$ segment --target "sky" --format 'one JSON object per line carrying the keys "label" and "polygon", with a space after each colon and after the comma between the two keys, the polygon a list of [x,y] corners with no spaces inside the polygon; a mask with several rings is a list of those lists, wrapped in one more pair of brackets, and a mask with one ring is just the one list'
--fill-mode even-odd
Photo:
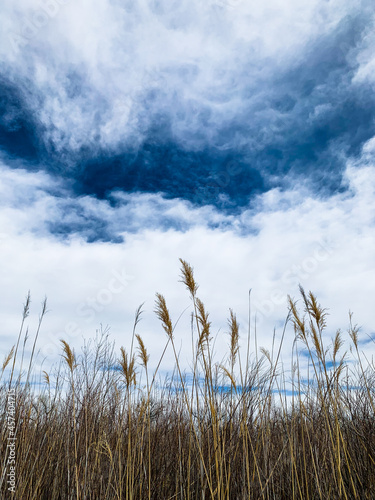
{"label": "sky", "polygon": [[[243,350],[249,323],[249,289],[251,329],[257,324],[258,346],[271,347],[273,336],[279,341],[287,313],[287,297],[299,298],[298,284],[314,292],[329,314],[325,340],[328,346],[337,329],[347,330],[350,310],[360,327],[360,343],[368,357],[375,354],[373,309],[375,286],[375,8],[372,1],[362,0],[267,0],[261,3],[250,0],[17,0],[2,0],[0,10],[2,29],[0,33],[0,257],[2,264],[0,299],[2,357],[16,341],[25,295],[31,290],[30,349],[43,297],[48,296],[48,312],[39,335],[37,369],[59,360],[61,352],[60,338],[68,341],[76,351],[101,328],[110,325],[110,339],[129,349],[135,309],[144,302],[142,321],[137,327],[151,355],[150,364],[155,367],[167,339],[154,314],[155,292],[164,294],[176,327],[175,333],[183,367],[189,369],[191,299],[180,280],[180,257],[193,265],[200,296],[209,312],[218,360],[227,356],[229,307],[237,313]],[[282,358],[288,371],[294,337],[291,325],[287,330]],[[172,352],[167,352],[164,370],[173,368]]]}

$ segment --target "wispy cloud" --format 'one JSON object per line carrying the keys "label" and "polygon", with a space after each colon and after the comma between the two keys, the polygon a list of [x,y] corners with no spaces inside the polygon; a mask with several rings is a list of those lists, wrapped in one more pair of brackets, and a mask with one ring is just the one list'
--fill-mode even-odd
{"label": "wispy cloud", "polygon": [[[311,2],[307,5],[292,1],[281,6],[276,0],[257,7],[246,2],[181,2],[172,6],[161,1],[125,3],[106,0],[93,3],[86,0],[38,2],[24,0],[21,4],[3,3],[8,26],[2,34],[2,77],[0,84],[4,96],[0,138],[3,149],[8,155],[31,160],[50,172],[77,180],[76,192],[104,197],[115,187],[126,191],[162,192],[200,204],[213,203],[220,208],[231,209],[231,203],[245,205],[251,195],[279,185],[288,186],[292,182],[313,182],[314,188],[332,191],[340,187],[346,158],[357,155],[364,143],[374,135],[374,97],[368,75],[373,10],[369,2]],[[27,40],[14,49],[15,33]]]}
{"label": "wispy cloud", "polygon": [[[16,331],[19,297],[31,287],[37,299],[49,295],[56,316],[48,315],[48,329],[41,336],[46,355],[55,353],[60,336],[71,336],[77,344],[101,322],[112,324],[115,338],[124,335],[124,318],[132,318],[134,309],[145,299],[151,311],[155,291],[165,291],[177,318],[186,297],[177,291],[178,257],[184,257],[196,266],[200,289],[219,330],[225,322],[226,307],[236,307],[241,325],[247,325],[248,289],[252,288],[252,311],[269,333],[286,315],[286,295],[296,293],[298,282],[314,290],[333,312],[332,325],[340,327],[350,307],[357,313],[360,322],[372,330],[369,301],[374,292],[374,135],[374,7],[371,1],[312,0],[308,2],[271,0],[257,4],[243,0],[178,1],[61,0],[3,0],[1,7],[3,29],[0,34],[0,259],[6,263],[1,304],[4,309],[4,332]],[[144,323],[145,339],[158,350],[162,344],[150,312]],[[128,273],[135,278],[118,295],[110,291],[114,273]],[[79,314],[87,304],[96,304],[93,314]],[[219,355],[226,348],[217,340]],[[269,335],[262,340],[269,347]]]}
{"label": "wispy cloud", "polygon": [[[225,327],[228,307],[235,308],[242,329],[241,336],[246,335],[248,320],[248,290],[252,289],[252,325],[257,317],[259,344],[271,348],[273,327],[277,327],[278,340],[287,311],[287,293],[298,297],[298,283],[316,292],[322,304],[330,309],[328,344],[336,328],[347,328],[349,310],[353,310],[357,321],[363,326],[362,336],[373,329],[371,308],[368,304],[375,291],[373,248],[375,243],[373,146],[371,141],[364,149],[360,163],[347,165],[346,176],[347,190],[327,198],[309,196],[302,190],[283,191],[275,189],[259,196],[250,207],[235,216],[226,214],[211,206],[197,207],[183,200],[166,200],[161,195],[140,193],[135,194],[113,193],[111,202],[87,196],[77,198],[65,185],[43,172],[33,173],[2,166],[0,182],[1,201],[0,214],[0,258],[7,263],[7,271],[3,278],[4,323],[7,332],[16,330],[18,321],[16,306],[30,287],[38,300],[46,294],[51,298],[49,322],[41,340],[45,355],[57,354],[59,337],[67,337],[79,346],[82,336],[90,336],[100,323],[112,325],[114,338],[118,339],[131,330],[134,309],[146,300],[146,314],[141,328],[147,342],[155,347],[155,357],[163,345],[161,332],[152,313],[155,291],[165,292],[175,319],[190,303],[178,283],[178,257],[184,257],[195,266],[201,296],[211,314],[215,333]],[[117,293],[111,293],[113,277],[124,274],[133,278]],[[226,337],[220,334],[216,343],[219,356],[225,356],[227,344]],[[186,313],[177,335],[183,343],[190,321]],[[292,328],[284,341],[287,352],[294,341]]]}

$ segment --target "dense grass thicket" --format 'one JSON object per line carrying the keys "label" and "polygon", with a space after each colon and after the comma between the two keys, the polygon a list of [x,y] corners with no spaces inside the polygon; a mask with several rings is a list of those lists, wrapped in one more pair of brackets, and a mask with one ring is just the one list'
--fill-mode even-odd
{"label": "dense grass thicket", "polygon": [[[197,293],[197,286],[191,265],[181,260],[181,279],[192,299],[192,329],[194,350],[189,378],[181,369],[174,339],[174,328],[164,296],[156,294],[155,311],[166,334],[166,348],[175,354],[175,368],[171,377],[161,382],[157,368],[150,373],[148,350],[137,330],[141,309],[137,311],[131,345],[116,352],[105,332],[76,355],[67,342],[61,340],[62,360],[54,372],[41,374],[45,383],[37,391],[33,383],[40,375],[32,373],[32,361],[22,368],[24,328],[29,309],[29,297],[26,302],[19,337],[2,365],[1,406],[1,499],[15,498],[22,500],[197,499],[344,499],[373,500],[375,496],[375,365],[359,348],[358,328],[350,322],[347,336],[352,354],[349,362],[343,350],[343,333],[338,330],[329,348],[325,345],[326,313],[312,293],[305,293],[301,287],[301,299],[298,304],[290,298],[287,322],[294,325],[296,341],[290,347],[294,361],[292,373],[288,380],[280,362],[281,344],[271,353],[263,349],[259,356],[249,350],[251,331],[239,351],[239,327],[235,314],[230,310],[228,324],[230,343],[227,362],[219,363],[214,360],[209,316]],[[16,467],[10,477],[8,437],[12,425],[8,415],[14,416],[15,446],[13,451]],[[307,378],[300,368],[299,347],[308,353],[310,370]],[[44,304],[32,352],[33,357],[39,330],[46,308]]]}

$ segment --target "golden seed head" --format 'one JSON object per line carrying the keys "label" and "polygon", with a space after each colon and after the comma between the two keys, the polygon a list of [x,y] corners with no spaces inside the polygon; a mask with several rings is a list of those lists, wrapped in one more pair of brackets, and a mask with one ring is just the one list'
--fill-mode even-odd
{"label": "golden seed head", "polygon": [[236,364],[235,363],[239,348],[239,325],[236,318],[236,315],[234,314],[232,309],[230,309],[230,319],[229,317],[228,322],[230,329],[230,356],[232,365]]}
{"label": "golden seed head", "polygon": [[194,297],[195,297],[198,287],[197,283],[196,283],[194,278],[193,269],[187,262],[180,258],[181,259],[179,259],[182,265],[181,270],[182,276],[181,274],[181,279],[180,281],[185,284],[185,285],[190,292],[193,298]]}
{"label": "golden seed head", "polygon": [[2,369],[2,371],[4,371],[6,367],[9,363],[13,357],[15,347],[13,346],[11,349],[11,350],[5,358],[3,362]]}
{"label": "golden seed head", "polygon": [[70,370],[73,371],[76,366],[75,361],[75,356],[73,351],[69,345],[65,340],[60,340],[61,344],[62,342],[64,355],[63,356]]}
{"label": "golden seed head", "polygon": [[162,325],[168,336],[172,339],[173,337],[173,328],[172,323],[168,309],[166,303],[164,296],[158,293],[156,295],[155,308],[155,312],[157,316],[162,323]]}
{"label": "golden seed head", "polygon": [[127,388],[129,388],[132,384],[136,385],[135,357],[133,354],[129,360],[128,352],[122,347],[120,348],[121,356],[119,362],[121,369],[121,371],[124,376]]}
{"label": "golden seed head", "polygon": [[141,360],[142,364],[146,369],[148,362],[150,356],[148,354],[144,344],[143,340],[139,334],[136,334],[136,337],[138,342],[138,346],[139,356]]}

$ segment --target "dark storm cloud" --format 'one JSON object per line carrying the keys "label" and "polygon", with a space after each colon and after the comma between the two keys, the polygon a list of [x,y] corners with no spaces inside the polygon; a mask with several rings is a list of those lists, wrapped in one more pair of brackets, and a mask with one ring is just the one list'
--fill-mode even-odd
{"label": "dark storm cloud", "polygon": [[[4,155],[30,161],[30,168],[39,167],[71,181],[77,195],[90,195],[110,199],[110,191],[162,193],[168,198],[181,198],[200,205],[209,204],[231,211],[248,203],[254,195],[276,186],[288,188],[302,183],[323,194],[330,194],[342,188],[342,178],[347,158],[357,156],[363,144],[375,134],[375,96],[369,83],[352,82],[359,65],[357,56],[371,24],[368,11],[345,17],[324,35],[311,38],[301,51],[284,62],[258,57],[244,41],[235,42],[223,64],[217,64],[209,73],[209,83],[203,81],[208,59],[191,61],[175,60],[144,73],[140,83],[133,75],[132,61],[124,63],[121,79],[125,87],[121,95],[122,108],[118,109],[119,90],[111,85],[100,87],[87,67],[69,63],[59,53],[60,63],[39,47],[51,76],[42,83],[32,80],[39,58],[31,64],[27,80],[16,75],[9,64],[2,65],[4,76],[0,81],[1,99],[0,142]],[[69,226],[63,223],[52,228],[56,231],[69,231]],[[174,26],[174,33],[184,27]]]}
{"label": "dark storm cloud", "polygon": [[3,151],[12,158],[19,158],[28,160],[32,162],[38,161],[41,152],[40,145],[37,134],[40,130],[30,109],[28,110],[27,97],[17,85],[9,81],[0,74],[0,146]]}

